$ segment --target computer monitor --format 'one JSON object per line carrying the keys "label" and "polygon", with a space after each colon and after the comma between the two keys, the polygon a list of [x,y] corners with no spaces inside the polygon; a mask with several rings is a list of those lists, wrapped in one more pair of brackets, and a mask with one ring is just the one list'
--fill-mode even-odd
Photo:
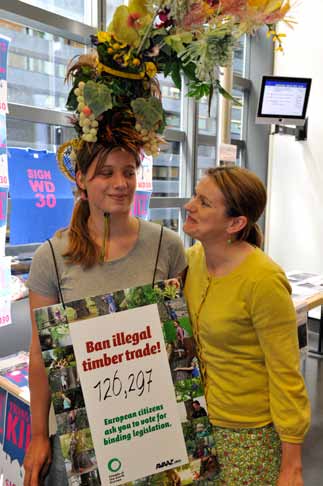
{"label": "computer monitor", "polygon": [[256,123],[265,124],[288,125],[295,125],[302,126],[305,122],[307,107],[312,80],[308,78],[286,77],[276,76],[263,76],[260,94]]}

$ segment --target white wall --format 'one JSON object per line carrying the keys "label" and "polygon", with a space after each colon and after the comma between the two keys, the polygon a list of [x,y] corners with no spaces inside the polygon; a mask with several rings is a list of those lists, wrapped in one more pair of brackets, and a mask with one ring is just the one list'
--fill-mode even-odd
{"label": "white wall", "polygon": [[303,0],[293,12],[297,22],[293,31],[284,27],[287,37],[284,41],[284,55],[277,54],[275,58],[275,75],[308,77],[312,77],[312,87],[307,115],[309,119],[308,139],[304,142],[297,142],[294,137],[286,135],[271,136],[268,185],[269,201],[267,212],[266,239],[266,250],[274,260],[281,264],[286,271],[295,269],[323,273],[323,37],[322,32],[323,0]]}

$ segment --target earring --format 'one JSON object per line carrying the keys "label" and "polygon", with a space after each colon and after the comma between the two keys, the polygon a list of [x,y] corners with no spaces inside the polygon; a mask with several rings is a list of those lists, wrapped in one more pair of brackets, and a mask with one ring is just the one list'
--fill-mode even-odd
{"label": "earring", "polygon": [[227,244],[230,245],[232,244],[232,242],[231,238],[227,240]]}

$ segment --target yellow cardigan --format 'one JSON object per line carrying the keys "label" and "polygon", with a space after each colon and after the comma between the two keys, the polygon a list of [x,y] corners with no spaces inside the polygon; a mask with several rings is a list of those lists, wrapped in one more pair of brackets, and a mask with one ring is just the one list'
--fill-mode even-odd
{"label": "yellow cardigan", "polygon": [[282,441],[297,443],[302,442],[310,424],[310,406],[303,379],[299,368],[300,358],[299,353],[295,310],[290,295],[290,286],[282,269],[257,247],[234,271],[224,277],[213,277],[208,274],[202,245],[198,243],[188,250],[188,261],[189,267],[185,284],[185,293],[197,342],[210,420],[214,425],[231,428],[257,428],[273,422]]}

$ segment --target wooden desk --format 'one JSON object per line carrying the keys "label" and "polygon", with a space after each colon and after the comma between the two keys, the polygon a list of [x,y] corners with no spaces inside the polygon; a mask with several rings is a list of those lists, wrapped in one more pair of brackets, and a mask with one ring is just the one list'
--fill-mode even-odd
{"label": "wooden desk", "polygon": [[308,310],[310,310],[316,307],[323,305],[323,293],[319,293],[309,297],[306,299],[308,307]]}
{"label": "wooden desk", "polygon": [[298,296],[293,298],[293,299],[297,314],[304,312],[308,313],[312,309],[317,307],[321,307],[321,315],[319,325],[319,330],[318,347],[316,350],[312,349],[309,349],[309,352],[313,355],[318,357],[323,358],[323,292],[318,292],[312,295],[302,297]]}

